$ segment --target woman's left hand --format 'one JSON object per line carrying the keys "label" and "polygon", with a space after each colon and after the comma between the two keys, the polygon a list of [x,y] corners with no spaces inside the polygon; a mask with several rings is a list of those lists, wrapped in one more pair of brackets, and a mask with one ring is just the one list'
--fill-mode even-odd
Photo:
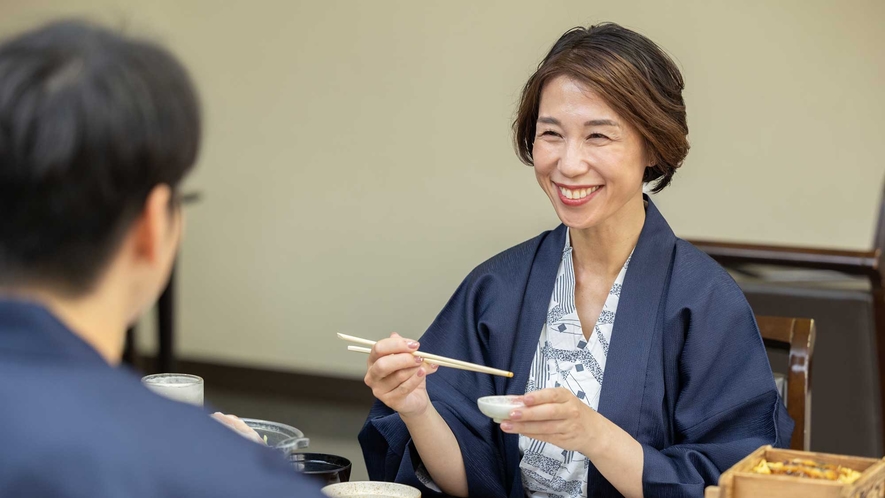
{"label": "woman's left hand", "polygon": [[600,415],[564,387],[537,390],[523,396],[524,408],[519,408],[512,411],[509,418],[500,424],[503,432],[520,434],[541,441],[547,442],[569,451],[586,452],[585,448],[592,448],[594,436],[598,432],[593,428],[598,424]]}

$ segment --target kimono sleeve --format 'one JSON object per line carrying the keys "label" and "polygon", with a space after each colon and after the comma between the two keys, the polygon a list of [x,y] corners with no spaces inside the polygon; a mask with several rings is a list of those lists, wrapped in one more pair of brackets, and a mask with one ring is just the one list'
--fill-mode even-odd
{"label": "kimono sleeve", "polygon": [[779,447],[788,447],[794,425],[777,392],[765,349],[752,312],[741,291],[723,270],[712,274],[705,284],[695,288],[691,295],[671,297],[690,303],[679,313],[678,326],[685,331],[685,339],[679,359],[679,390],[673,415],[674,445],[659,449],[643,443],[644,458],[643,487],[645,496],[666,497],[703,496],[705,486],[714,485],[723,471],[759,447],[769,444]]}
{"label": "kimono sleeve", "polygon": [[[478,397],[496,394],[491,376],[460,370],[441,368],[438,372],[427,377],[427,390],[433,405],[451,429],[459,444],[467,475],[470,496],[505,497],[503,459],[500,453],[500,431],[495,430],[493,422],[479,411],[476,402]],[[478,276],[468,276],[421,339],[421,350],[485,365],[506,365],[506,359],[489,351],[488,325],[489,303],[494,300],[496,290],[502,286],[493,275]],[[410,485],[420,489],[424,497],[443,496],[429,480],[407,429],[398,414],[376,400],[359,437],[369,475],[372,480],[391,481]]]}

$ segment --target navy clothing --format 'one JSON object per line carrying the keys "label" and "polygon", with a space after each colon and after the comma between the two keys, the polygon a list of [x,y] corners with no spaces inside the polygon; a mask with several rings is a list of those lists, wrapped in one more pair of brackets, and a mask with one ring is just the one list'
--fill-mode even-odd
{"label": "navy clothing", "polygon": [[143,387],[138,376],[124,367],[111,367],[100,355],[41,306],[21,302],[0,300],[0,497],[120,498],[201,497],[320,497],[319,485],[304,480],[277,451],[247,440],[211,418],[203,409],[164,399]]}
{"label": "navy clothing", "polygon": [[[676,237],[652,202],[648,202],[644,224],[623,284],[607,360],[598,411],[641,443],[644,451],[643,488],[647,497],[702,497],[705,486],[717,483],[720,473],[763,444],[788,447],[794,425],[779,398],[754,315],[737,284],[714,261],[688,243]],[[485,395],[523,394],[558,269],[567,228],[563,225],[491,258],[469,274],[420,341],[421,350],[515,372],[513,379],[444,368],[426,379],[429,397],[459,442],[466,469],[470,496],[489,498],[523,498],[517,435],[506,434],[477,408],[476,399]],[[425,496],[441,496],[424,485],[415,473],[421,462],[404,424],[396,413],[377,400],[359,437],[371,479],[402,482],[420,488]],[[588,473],[588,497],[621,496],[591,463]]]}

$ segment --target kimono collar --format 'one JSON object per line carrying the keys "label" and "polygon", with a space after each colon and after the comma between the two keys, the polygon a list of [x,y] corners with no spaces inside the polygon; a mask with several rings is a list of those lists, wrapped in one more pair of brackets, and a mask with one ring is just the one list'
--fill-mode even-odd
{"label": "kimono collar", "polygon": [[659,332],[665,294],[669,281],[676,241],[676,237],[654,204],[647,199],[646,219],[628,268],[622,288],[617,317],[614,324],[598,409],[599,413],[618,425],[636,439],[638,435],[640,406],[645,383],[645,378],[653,335]]}
{"label": "kimono collar", "polygon": [[[640,405],[652,339],[660,314],[659,310],[669,274],[676,238],[652,201],[645,194],[646,218],[625,277],[607,358],[598,411],[636,438],[639,428]],[[550,299],[568,235],[567,226],[561,225],[543,236],[531,262],[531,268],[521,308],[511,360],[511,370],[516,374],[513,378],[504,380],[498,391],[518,395],[524,394],[531,364],[547,314]],[[507,473],[505,478],[512,482],[511,498],[520,497],[521,474],[518,470],[519,459],[518,436],[506,433],[503,438],[506,469],[518,469]]]}
{"label": "kimono collar", "polygon": [[[598,411],[636,437],[638,428],[639,397],[644,381],[644,374],[650,346],[670,268],[676,237],[652,201],[644,195],[646,203],[646,217],[625,278],[609,351]],[[529,369],[523,366],[531,363],[547,313],[550,299],[563,253],[571,248],[565,244],[569,237],[566,225],[561,225],[543,237],[534,258],[523,302],[511,361],[512,369],[517,375],[506,381],[504,389],[507,394],[524,394]]]}
{"label": "kimono collar", "polygon": [[75,362],[109,366],[97,352],[39,303],[7,299],[0,299],[0,357],[10,355],[14,357],[31,356],[40,356]]}

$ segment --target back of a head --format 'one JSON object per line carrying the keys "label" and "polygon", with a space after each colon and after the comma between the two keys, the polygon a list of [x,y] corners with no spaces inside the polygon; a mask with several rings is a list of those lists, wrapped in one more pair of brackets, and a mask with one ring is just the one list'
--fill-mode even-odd
{"label": "back of a head", "polygon": [[197,95],[186,71],[169,52],[150,42],[130,38],[84,22],[66,21],[53,23],[9,40],[0,47],[0,286],[33,285],[51,286],[54,291],[75,295],[86,293],[94,286],[131,223],[141,211],[148,193],[157,185],[166,184],[174,190],[195,162],[200,143],[200,115]]}

